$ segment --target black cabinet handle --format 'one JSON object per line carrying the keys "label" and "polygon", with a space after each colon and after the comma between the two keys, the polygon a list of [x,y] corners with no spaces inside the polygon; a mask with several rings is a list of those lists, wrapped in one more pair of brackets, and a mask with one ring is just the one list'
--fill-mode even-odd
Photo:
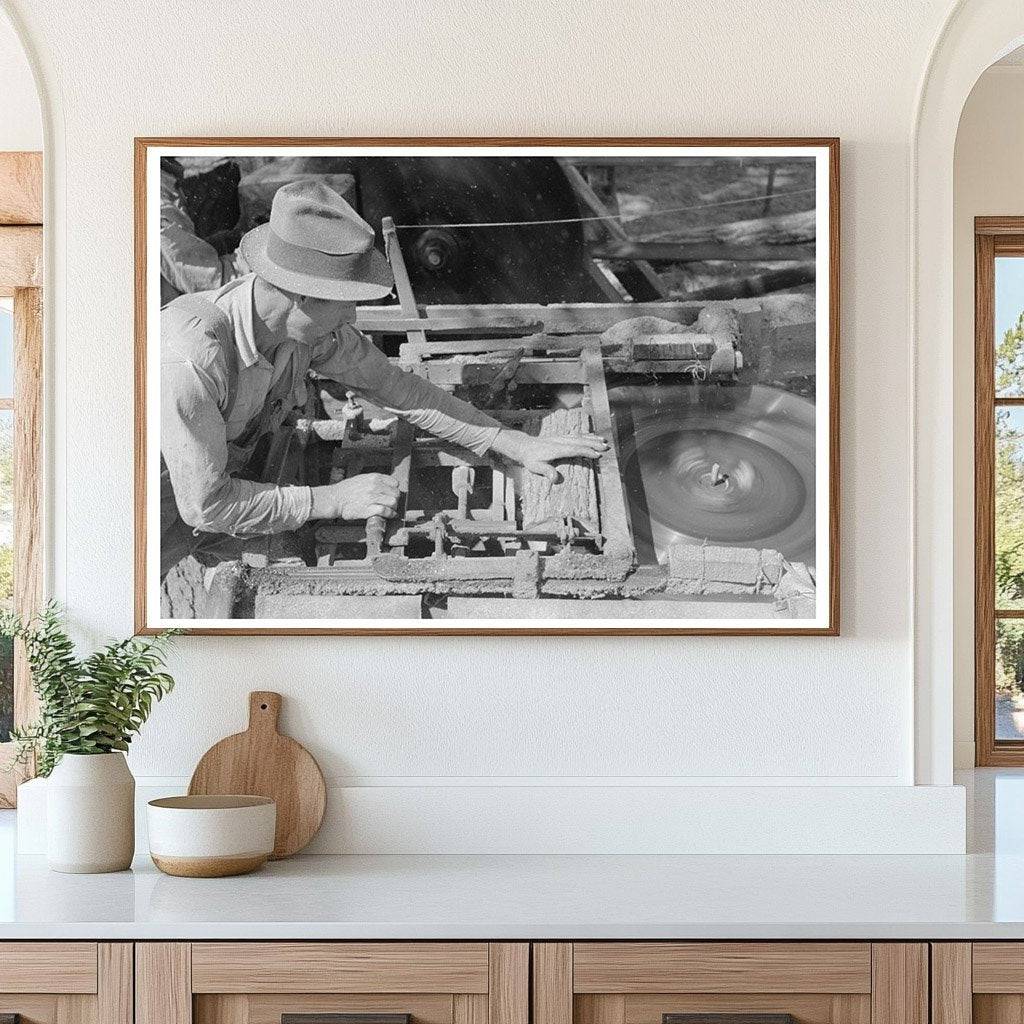
{"label": "black cabinet handle", "polygon": [[[281,1015],[281,1024],[411,1024],[411,1014],[404,1013],[286,1013]],[[10,1024],[1,1019],[0,1024]]]}
{"label": "black cabinet handle", "polygon": [[792,1014],[784,1013],[665,1013],[662,1017],[662,1024],[798,1024]]}

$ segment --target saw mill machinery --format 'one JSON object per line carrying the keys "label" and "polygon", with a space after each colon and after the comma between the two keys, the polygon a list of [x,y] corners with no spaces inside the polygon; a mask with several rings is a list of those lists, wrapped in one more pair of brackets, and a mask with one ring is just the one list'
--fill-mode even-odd
{"label": "saw mill machinery", "polygon": [[766,318],[757,301],[451,305],[417,307],[393,222],[384,218],[384,238],[396,280],[398,305],[361,308],[356,326],[393,351],[400,365],[483,409],[503,424],[534,434],[597,433],[611,443],[600,459],[562,462],[557,483],[451,446],[371,407],[333,382],[313,380],[307,410],[273,439],[262,477],[280,483],[322,483],[365,472],[394,474],[401,490],[396,518],[312,523],[291,538],[262,538],[211,594],[224,605],[211,615],[227,617],[246,605],[258,619],[329,618],[340,600],[358,598],[359,618],[388,617],[388,598],[418,598],[423,617],[515,617],[525,614],[506,603],[564,598],[601,602],[675,602],[684,618],[698,601],[713,616],[716,602],[749,607],[750,616],[806,617],[814,614],[814,408],[795,388],[767,386],[772,361],[765,356]]}

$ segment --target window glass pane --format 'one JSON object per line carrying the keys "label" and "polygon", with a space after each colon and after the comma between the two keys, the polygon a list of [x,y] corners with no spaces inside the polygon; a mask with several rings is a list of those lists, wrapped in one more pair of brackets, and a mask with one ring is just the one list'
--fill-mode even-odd
{"label": "window glass pane", "polygon": [[997,740],[1024,740],[1024,623],[1020,620],[996,620],[996,657],[995,662],[996,702],[995,715]]}
{"label": "window glass pane", "polygon": [[[0,606],[10,608],[13,601],[13,449],[14,415],[11,410],[0,410]],[[5,638],[0,638],[0,742],[7,741],[13,721],[13,645]]]}
{"label": "window glass pane", "polygon": [[995,304],[994,308],[995,346],[995,388],[997,396],[1008,397],[1024,397],[1024,257],[1007,256],[995,258]]}
{"label": "window glass pane", "polygon": [[995,439],[995,608],[1009,609],[1024,608],[1024,408],[1018,407],[996,408]]}

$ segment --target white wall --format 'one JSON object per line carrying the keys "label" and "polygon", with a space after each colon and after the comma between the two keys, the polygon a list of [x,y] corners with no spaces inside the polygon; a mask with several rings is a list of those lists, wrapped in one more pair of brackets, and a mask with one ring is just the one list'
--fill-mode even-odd
{"label": "white wall", "polygon": [[[838,135],[843,139],[842,463],[843,473],[842,637],[838,639],[182,639],[173,663],[180,686],[133,749],[132,766],[142,776],[179,779],[211,741],[241,724],[245,692],[258,686],[285,692],[287,728],[304,738],[336,785],[350,786],[353,806],[367,788],[424,794],[424,806],[458,800],[465,787],[646,783],[703,785],[906,786],[913,782],[913,678],[911,660],[911,352],[907,329],[910,289],[908,164],[915,94],[947,0],[881,4],[721,0],[708,6],[652,0],[639,5],[401,1],[306,5],[267,0],[196,7],[115,0],[102,4],[50,5],[4,0],[24,27],[42,71],[54,124],[50,147],[51,501],[51,587],[87,637],[129,632],[132,625],[132,136],[139,135],[551,134]],[[895,833],[878,789],[880,844]],[[952,836],[963,811],[946,802]],[[827,817],[828,790],[815,805]]]}
{"label": "white wall", "polygon": [[980,77],[965,105],[957,136],[954,169],[954,302],[955,306],[954,371],[956,441],[954,470],[956,502],[955,539],[955,575],[966,584],[955,589],[954,688],[956,766],[968,767],[974,764],[974,596],[970,583],[974,574],[974,217],[988,215],[1024,215],[1024,64],[996,65]]}
{"label": "white wall", "polygon": [[43,130],[38,94],[24,51],[11,23],[0,9],[0,151],[40,151],[43,147]]}

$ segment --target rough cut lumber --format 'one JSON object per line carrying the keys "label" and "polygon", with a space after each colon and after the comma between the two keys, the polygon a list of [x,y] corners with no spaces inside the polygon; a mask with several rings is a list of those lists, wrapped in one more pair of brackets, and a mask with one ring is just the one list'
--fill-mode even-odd
{"label": "rough cut lumber", "polygon": [[[418,307],[423,319],[414,320],[397,305],[359,307],[356,327],[366,332],[404,333],[411,328],[428,331],[436,330],[451,331],[455,326],[485,334],[485,329],[527,328],[531,334],[539,330],[553,334],[602,333],[620,320],[642,316],[652,316],[682,324],[691,324],[708,302],[667,301],[640,303],[484,304],[430,305]],[[739,313],[760,313],[760,304],[746,299],[724,302]]]}
{"label": "rough cut lumber", "polygon": [[[554,518],[568,517],[579,520],[588,530],[598,532],[598,501],[593,460],[571,459],[556,464],[561,478],[557,483],[530,472],[523,473],[523,526],[527,528]],[[590,432],[590,419],[582,409],[555,409],[527,426],[527,432],[542,437],[555,437],[567,435],[581,435]]]}
{"label": "rough cut lumber", "polygon": [[0,295],[11,295],[16,288],[37,288],[42,286],[42,228],[37,226],[1,226],[0,231]]}
{"label": "rough cut lumber", "polygon": [[721,300],[732,296],[741,295],[749,299],[790,288],[794,288],[814,283],[816,276],[816,264],[811,260],[791,264],[785,268],[762,268],[751,274],[717,280],[704,286],[687,289],[688,296],[693,299]]}
{"label": "rough cut lumber", "polygon": [[715,242],[651,242],[610,239],[593,245],[590,251],[592,258],[658,262],[699,262],[708,261],[755,262],[808,261],[814,258],[814,245],[772,244],[764,243],[750,244],[742,243],[730,244]]}
{"label": "rough cut lumber", "polygon": [[752,245],[756,244],[787,245],[814,242],[816,235],[816,212],[812,209],[779,216],[706,225],[691,229],[675,229],[669,234],[649,235],[645,241],[665,240],[681,243],[714,242],[732,245]]}
{"label": "rough cut lumber", "polygon": [[779,552],[769,549],[743,548],[677,543],[669,549],[670,592],[688,594],[755,594],[774,591],[782,577],[783,559]]}
{"label": "rough cut lumber", "polygon": [[669,620],[673,623],[682,620],[718,618],[763,620],[781,617],[773,604],[745,599],[723,599],[719,601],[651,599],[639,600],[582,600],[578,598],[542,597],[526,601],[512,598],[474,597],[448,597],[446,610],[430,608],[430,618],[461,619],[505,619],[520,617],[524,619],[589,620],[598,619]]}
{"label": "rough cut lumber", "polygon": [[[611,216],[609,211],[583,175],[568,159],[559,158],[559,163],[583,203],[594,213],[606,219],[601,222],[604,228],[613,239],[628,240],[629,236],[618,219]],[[657,294],[663,298],[668,298],[668,290],[664,282],[647,261],[639,260],[634,262],[638,270]]]}
{"label": "rough cut lumber", "polygon": [[41,225],[43,217],[43,195],[42,154],[38,152],[0,152],[0,225]]}
{"label": "rough cut lumber", "polygon": [[596,460],[601,500],[601,532],[604,538],[604,554],[616,559],[625,558],[633,561],[635,554],[627,503],[624,493],[601,354],[596,348],[588,348],[581,352],[580,361],[588,387],[589,404],[594,423],[594,432],[600,434],[608,443],[608,449]]}

